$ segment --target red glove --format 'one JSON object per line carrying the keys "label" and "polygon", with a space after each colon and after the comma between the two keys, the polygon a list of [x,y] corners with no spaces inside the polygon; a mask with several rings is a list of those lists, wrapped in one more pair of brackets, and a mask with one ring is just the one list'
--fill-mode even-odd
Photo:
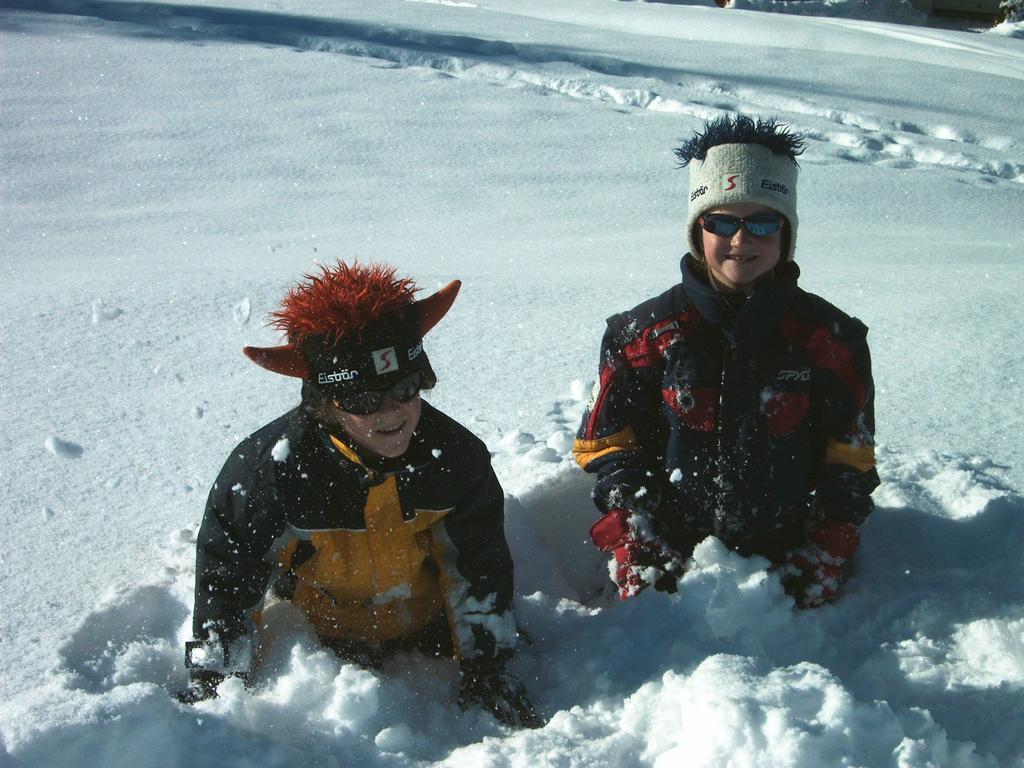
{"label": "red glove", "polygon": [[845,563],[856,553],[860,536],[858,528],[853,524],[826,520],[812,524],[808,530],[808,540],[804,547],[788,554],[784,569],[783,581],[788,593],[794,596],[800,608],[818,607],[837,598],[840,583],[843,579]]}
{"label": "red glove", "polygon": [[637,594],[653,582],[656,590],[674,593],[683,570],[679,557],[665,546],[642,535],[637,529],[635,516],[627,510],[613,509],[601,517],[590,529],[590,536],[599,550],[614,553],[614,561],[608,565],[611,578],[618,588],[620,598],[624,600]]}

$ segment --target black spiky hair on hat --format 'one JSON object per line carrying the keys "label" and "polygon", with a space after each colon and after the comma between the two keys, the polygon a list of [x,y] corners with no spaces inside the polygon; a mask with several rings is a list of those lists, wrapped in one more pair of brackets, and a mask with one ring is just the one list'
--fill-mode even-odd
{"label": "black spiky hair on hat", "polygon": [[796,157],[804,151],[805,142],[802,135],[789,130],[789,126],[781,126],[775,118],[766,119],[758,118],[756,122],[746,115],[738,115],[734,117],[724,116],[705,123],[703,132],[695,131],[691,138],[674,151],[679,163],[679,167],[686,167],[693,159],[703,161],[712,147],[724,144],[760,144],[768,148],[775,154],[787,156],[796,164]]}

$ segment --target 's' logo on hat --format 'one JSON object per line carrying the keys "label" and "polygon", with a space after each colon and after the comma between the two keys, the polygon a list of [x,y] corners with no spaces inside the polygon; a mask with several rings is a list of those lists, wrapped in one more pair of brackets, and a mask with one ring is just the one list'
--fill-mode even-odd
{"label": "'s' logo on hat", "polygon": [[724,174],[722,178],[723,184],[723,191],[730,191],[736,188],[737,184],[736,180],[742,174],[734,173],[729,174]]}
{"label": "'s' logo on hat", "polygon": [[398,362],[394,346],[382,349],[371,352],[377,374],[384,374],[398,369]]}

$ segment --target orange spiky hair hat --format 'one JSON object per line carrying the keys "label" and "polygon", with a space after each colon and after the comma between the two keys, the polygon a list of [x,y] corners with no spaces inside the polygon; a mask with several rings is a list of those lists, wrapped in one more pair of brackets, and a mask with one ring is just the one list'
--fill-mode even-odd
{"label": "orange spiky hair hat", "polygon": [[304,379],[328,396],[356,390],[385,388],[414,370],[423,373],[426,386],[432,386],[436,379],[423,348],[422,337],[449,311],[461,285],[458,279],[425,299],[415,300],[417,288],[411,279],[397,277],[395,268],[383,265],[346,264],[339,261],[334,267],[323,266],[317,275],[308,275],[288,291],[279,309],[271,314],[272,324],[286,334],[288,344],[271,348],[245,347],[243,353],[260,366],[277,373]]}

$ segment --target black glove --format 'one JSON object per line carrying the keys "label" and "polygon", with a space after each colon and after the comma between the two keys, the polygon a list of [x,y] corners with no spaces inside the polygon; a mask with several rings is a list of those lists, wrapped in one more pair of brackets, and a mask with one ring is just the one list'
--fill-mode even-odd
{"label": "black glove", "polygon": [[475,705],[489,712],[501,723],[512,727],[541,728],[545,723],[536,712],[521,681],[505,670],[502,663],[492,659],[485,660],[463,660],[460,664],[462,680],[458,701],[460,708],[465,710]]}
{"label": "black glove", "polygon": [[181,703],[191,705],[201,701],[217,697],[217,688],[225,678],[222,673],[193,666],[190,670],[190,682],[189,687],[175,694],[175,698]]}
{"label": "black glove", "polygon": [[675,595],[678,591],[678,581],[686,573],[682,563],[679,559],[675,559],[663,564],[665,569],[659,577],[654,581],[653,586],[656,591]]}
{"label": "black glove", "polygon": [[606,512],[616,508],[643,515],[649,515],[657,511],[662,501],[662,490],[654,474],[631,468],[624,468],[599,475],[592,492],[592,497],[599,508]]}
{"label": "black glove", "polygon": [[[175,699],[184,704],[191,704],[217,697],[217,689],[228,675],[241,678],[247,683],[247,662],[243,667],[231,666],[232,658],[231,648],[215,636],[199,640],[191,640],[185,643],[185,665],[189,672],[190,678],[189,687],[175,694]],[[199,660],[192,658],[195,651],[200,651]]]}

